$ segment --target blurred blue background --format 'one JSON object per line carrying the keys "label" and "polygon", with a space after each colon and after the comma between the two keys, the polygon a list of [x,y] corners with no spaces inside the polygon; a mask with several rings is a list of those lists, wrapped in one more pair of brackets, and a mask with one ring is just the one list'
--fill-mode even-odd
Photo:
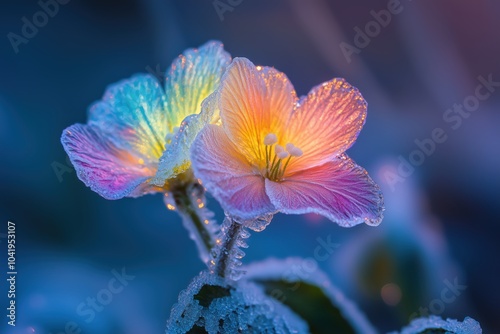
{"label": "blurred blue background", "polygon": [[[85,333],[115,333],[138,334],[161,333],[178,294],[203,267],[179,217],[165,208],[160,195],[114,201],[105,200],[84,186],[68,163],[59,140],[62,130],[71,124],[86,122],[86,107],[101,98],[106,86],[139,72],[151,72],[161,78],[173,59],[186,48],[199,46],[210,39],[220,39],[231,56],[245,56],[257,64],[273,66],[287,74],[299,94],[306,94],[311,87],[334,77],[344,77],[361,91],[369,104],[368,120],[355,145],[348,153],[383,187],[386,199],[386,218],[379,227],[341,228],[315,215],[297,216],[278,215],[266,230],[252,235],[244,263],[272,256],[283,258],[289,256],[314,257],[314,250],[327,238],[339,245],[327,259],[318,262],[348,297],[353,298],[381,332],[398,329],[425,308],[441,316],[462,319],[468,315],[479,321],[486,333],[500,332],[498,277],[499,273],[500,193],[500,86],[460,121],[448,122],[443,118],[449,108],[465,102],[479,84],[478,75],[500,81],[500,3],[489,0],[396,1],[378,0],[327,1],[201,0],[69,0],[39,28],[36,34],[14,49],[8,33],[22,35],[23,17],[31,21],[42,8],[37,1],[5,1],[1,3],[0,106],[0,233],[6,233],[8,220],[17,223],[17,327],[7,326],[5,315],[1,313],[0,333],[71,333],[74,327]],[[134,278],[90,319],[75,312],[78,306],[89,298],[95,298],[121,268]],[[430,138],[437,127],[443,129],[447,136],[410,176],[394,180],[402,158],[407,160],[418,147],[414,141]],[[388,6],[398,11],[382,24],[369,26],[369,40],[355,41],[358,26],[361,30]],[[6,305],[6,238],[0,238],[1,281],[2,311]],[[455,281],[465,286],[452,302],[442,302],[442,290]],[[340,46],[343,41],[358,49],[346,59]],[[222,213],[215,201],[209,198],[209,205],[221,219]],[[222,2],[227,8],[220,16],[216,9]]]}

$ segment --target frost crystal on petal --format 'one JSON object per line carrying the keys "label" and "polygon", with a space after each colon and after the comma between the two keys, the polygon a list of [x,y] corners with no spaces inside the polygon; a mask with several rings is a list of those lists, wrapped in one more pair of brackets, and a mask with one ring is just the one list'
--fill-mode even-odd
{"label": "frost crystal on petal", "polygon": [[207,272],[203,272],[195,278],[188,288],[180,293],[178,302],[173,308],[167,324],[166,334],[204,331],[210,334],[223,333],[310,333],[307,324],[288,308],[270,298],[266,297],[261,288],[251,282],[241,281],[236,284],[229,284],[222,279]]}

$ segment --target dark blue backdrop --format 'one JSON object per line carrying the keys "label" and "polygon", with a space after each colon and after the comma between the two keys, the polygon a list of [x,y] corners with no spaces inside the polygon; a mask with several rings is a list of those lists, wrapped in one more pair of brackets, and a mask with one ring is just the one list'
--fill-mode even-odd
{"label": "dark blue backdrop", "polygon": [[[387,217],[380,227],[340,228],[316,216],[277,216],[264,232],[252,235],[245,262],[267,258],[293,256],[314,257],[315,248],[328,237],[340,246],[320,265],[347,294],[356,301],[381,331],[394,330],[407,323],[409,316],[431,306],[431,312],[456,318],[472,315],[488,332],[500,331],[497,314],[499,297],[498,287],[500,156],[500,89],[492,85],[490,95],[475,106],[473,97],[480,76],[500,80],[500,5],[492,1],[445,0],[438,2],[401,0],[307,1],[223,0],[120,0],[61,0],[57,12],[52,7],[52,16],[38,14],[44,7],[36,1],[5,1],[1,3],[0,86],[0,233],[7,233],[7,220],[17,223],[17,326],[11,329],[2,310],[0,328],[2,333],[71,333],[75,327],[86,333],[161,333],[178,294],[203,267],[177,215],[166,210],[159,195],[109,202],[83,186],[68,163],[59,140],[62,129],[76,122],[85,123],[87,106],[101,97],[106,86],[138,72],[152,72],[161,77],[175,57],[188,47],[195,47],[210,39],[220,39],[232,56],[244,56],[258,64],[274,66],[288,75],[301,95],[313,86],[340,75],[359,88],[369,103],[368,122],[349,154],[381,184],[387,196]],[[98,295],[122,267],[132,278],[104,309],[82,316],[76,312],[79,305]],[[452,303],[438,303],[447,283],[456,280],[467,287]],[[414,153],[418,142],[431,137],[436,128],[445,132],[446,141],[427,145],[427,154]],[[5,305],[6,239],[1,238],[2,309]],[[418,164],[398,174],[402,159]],[[465,103],[473,111],[460,113],[452,106]],[[26,20],[40,25],[36,30],[23,29]],[[210,204],[220,218],[222,213],[213,199]]]}

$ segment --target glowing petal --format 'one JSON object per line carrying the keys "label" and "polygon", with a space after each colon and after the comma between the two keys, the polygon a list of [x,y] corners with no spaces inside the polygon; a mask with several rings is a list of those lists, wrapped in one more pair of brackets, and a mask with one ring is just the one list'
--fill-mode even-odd
{"label": "glowing petal", "polygon": [[204,100],[203,100],[200,114],[203,114],[210,119],[209,123],[214,124],[218,124],[219,126],[221,122],[220,118],[219,99],[220,93],[219,95],[219,90],[216,90]]}
{"label": "glowing petal", "polygon": [[287,140],[302,150],[303,156],[298,159],[292,159],[288,168],[288,175],[295,171],[322,164],[337,155],[344,153],[355,141],[366,119],[367,104],[357,89],[348,84],[344,79],[334,79],[313,88],[306,97],[302,98],[297,109],[293,114],[289,124],[289,136]]}
{"label": "glowing petal", "polygon": [[104,136],[110,139],[116,147],[138,155],[148,163],[156,163],[163,152],[165,144],[165,137],[167,133],[167,119],[165,111],[165,105],[164,94],[159,84],[155,78],[149,75],[137,75],[127,80],[124,80],[109,87],[102,100],[92,105],[89,111],[89,125],[98,127]]}
{"label": "glowing petal", "polygon": [[189,150],[194,140],[201,129],[210,122],[210,115],[203,113],[201,114],[188,116],[181,124],[180,128],[176,130],[171,141],[160,160],[157,173],[152,182],[159,186],[163,186],[167,180],[172,178],[186,171],[191,165],[189,153]]}
{"label": "glowing petal", "polygon": [[191,148],[191,158],[195,175],[202,180],[203,184],[220,203],[224,209],[234,215],[244,219],[250,219],[275,211],[264,190],[264,180],[262,176],[254,171],[243,155],[237,151],[221,127],[214,125],[207,125],[199,134]]}
{"label": "glowing petal", "polygon": [[157,185],[162,186],[168,180],[187,170],[190,166],[189,149],[197,134],[206,124],[216,121],[218,117],[218,111],[214,103],[210,103],[214,98],[207,98],[218,86],[223,72],[231,59],[228,53],[223,50],[223,45],[219,42],[212,41],[197,49],[189,49],[173,63],[166,79],[166,91],[168,103],[168,113],[171,125],[169,129],[173,135],[161,158],[158,171],[153,181]]}
{"label": "glowing petal", "polygon": [[281,137],[282,133],[287,125],[293,110],[295,104],[297,100],[297,96],[293,86],[285,74],[271,67],[256,66],[265,82],[266,90],[266,94],[264,101],[266,109],[264,114],[267,119],[264,119],[266,124],[269,123],[269,130],[276,129],[277,139],[283,141],[279,143],[283,145],[286,144]]}
{"label": "glowing petal", "polygon": [[166,94],[168,115],[170,127],[168,130],[172,132],[174,128],[180,126],[181,123],[188,115],[200,113],[202,101],[212,93],[218,86],[222,75],[225,69],[231,60],[230,55],[224,51],[222,43],[217,41],[209,41],[198,49],[190,49],[186,51],[173,62],[169,71],[166,76],[166,83],[165,90]]}
{"label": "glowing petal", "polygon": [[339,158],[316,167],[301,171],[280,182],[274,182],[266,179],[266,191],[271,201],[278,210],[284,213],[293,214],[317,213],[322,215],[342,226],[348,227],[363,223],[371,225],[378,225],[382,219],[383,205],[382,195],[377,185],[371,180],[366,171],[344,155]]}
{"label": "glowing petal", "polygon": [[235,58],[223,77],[220,89],[220,109],[222,124],[231,140],[235,143],[250,161],[261,166],[265,159],[264,139],[271,131],[280,139],[297,98],[295,92],[287,77],[283,73],[271,68],[256,67],[246,58]]}
{"label": "glowing petal", "polygon": [[61,140],[64,148],[68,154],[80,180],[97,193],[107,199],[118,199],[126,196],[135,197],[148,193],[159,191],[156,187],[148,185],[147,180],[154,174],[155,166],[148,166],[140,157],[119,148],[112,143],[96,126],[76,124],[64,130]]}

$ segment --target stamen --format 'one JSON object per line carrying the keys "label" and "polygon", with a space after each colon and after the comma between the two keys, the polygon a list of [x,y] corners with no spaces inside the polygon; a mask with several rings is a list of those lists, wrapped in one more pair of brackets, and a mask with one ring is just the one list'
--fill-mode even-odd
{"label": "stamen", "polygon": [[276,155],[280,154],[280,153],[285,151],[286,150],[282,147],[284,146],[278,145],[275,146],[275,151]]}
{"label": "stamen", "polygon": [[295,144],[289,143],[287,144],[286,145],[286,149],[291,156],[298,157],[302,156],[303,152],[300,148],[299,148],[294,145]]}
{"label": "stamen", "polygon": [[[285,173],[287,167],[292,157],[299,157],[303,155],[303,151],[291,143],[287,143],[284,147],[275,143],[279,142],[277,137],[274,133],[270,133],[264,137],[266,165],[265,172],[264,176],[269,179],[274,181],[278,181],[282,179]],[[272,155],[273,145],[274,147],[274,156]]]}
{"label": "stamen", "polygon": [[284,153],[286,153],[284,149],[281,145],[275,145],[275,154],[270,167],[267,168],[268,172],[268,174],[272,176],[275,170],[275,169],[279,168],[280,163],[281,159],[278,157]]}
{"label": "stamen", "polygon": [[277,175],[281,164],[281,158],[273,168],[271,168],[270,179],[273,180],[277,179]]}
{"label": "stamen", "polygon": [[268,172],[268,173],[274,169],[277,158],[277,155],[275,155],[270,166],[270,167],[267,168]]}
{"label": "stamen", "polygon": [[266,160],[266,171],[269,167],[269,154],[270,156],[269,150],[270,152],[271,148],[270,146],[266,146],[265,148]]}
{"label": "stamen", "polygon": [[289,153],[283,150],[284,151],[282,151],[278,153],[276,153],[277,157],[280,159],[284,159],[288,157],[289,155]]}
{"label": "stamen", "polygon": [[269,133],[269,134],[265,136],[264,140],[264,144],[267,145],[271,145],[275,144],[278,140],[277,141],[277,136],[273,133]]}
{"label": "stamen", "polygon": [[290,155],[287,160],[283,168],[281,175],[281,177],[283,176],[290,161],[292,157],[292,155]]}
{"label": "stamen", "polygon": [[290,155],[295,157],[299,157],[303,155],[303,151],[299,148],[298,147],[294,147],[293,149],[288,151],[289,154],[290,152]]}

